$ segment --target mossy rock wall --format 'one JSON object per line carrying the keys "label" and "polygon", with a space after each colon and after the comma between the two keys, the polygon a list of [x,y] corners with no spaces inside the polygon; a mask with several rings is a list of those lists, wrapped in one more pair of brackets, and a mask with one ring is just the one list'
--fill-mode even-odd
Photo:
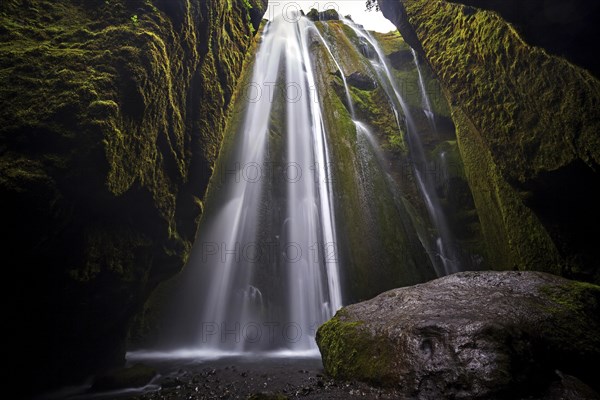
{"label": "mossy rock wall", "polygon": [[125,337],[131,319],[157,284],[182,269],[196,235],[203,197],[220,146],[226,117],[247,50],[266,6],[266,0],[195,1],[185,0],[62,0],[9,0],[0,2],[0,195],[3,201],[1,236],[5,238],[4,281],[23,295],[17,302],[4,291],[2,299],[7,309],[10,344],[8,361],[16,377],[35,377],[40,387],[80,378],[99,368],[123,362]]}
{"label": "mossy rock wall", "polygon": [[439,80],[449,101],[457,129],[458,142],[483,227],[493,268],[504,269],[522,268],[557,272],[583,279],[599,281],[599,276],[594,257],[595,241],[599,233],[600,213],[596,205],[600,200],[595,192],[600,180],[597,172],[600,159],[600,107],[600,82],[587,71],[524,41],[514,27],[496,13],[445,1],[405,0],[380,0],[379,4],[385,16],[397,25],[406,41],[426,58]]}
{"label": "mossy rock wall", "polygon": [[597,48],[597,39],[600,35],[600,3],[591,2],[587,0],[529,0],[525,3],[521,0],[450,0],[452,2],[495,11],[515,27],[528,43],[545,49],[553,54],[565,57],[570,61],[587,69],[597,77],[600,76],[600,60],[591,49]]}
{"label": "mossy rock wall", "polygon": [[[315,38],[311,42],[317,88],[331,154],[337,230],[345,302],[350,303],[370,298],[390,288],[410,285],[432,279],[436,276],[418,236],[415,219],[422,224],[420,215],[410,207],[410,203],[399,189],[398,183],[392,185],[385,169],[387,162],[402,165],[401,161],[393,158],[390,141],[396,135],[400,144],[404,140],[400,134],[388,100],[379,83],[374,83],[372,90],[364,90],[348,85],[357,118],[369,126],[379,145],[377,152],[371,151],[366,139],[359,134],[353,121],[340,72],[323,43]],[[358,51],[358,41],[354,32],[340,21],[319,21],[316,25],[345,75],[360,74],[366,80],[378,81],[367,58]],[[395,153],[404,153],[400,145],[395,148]],[[402,40],[396,35],[397,42]]]}

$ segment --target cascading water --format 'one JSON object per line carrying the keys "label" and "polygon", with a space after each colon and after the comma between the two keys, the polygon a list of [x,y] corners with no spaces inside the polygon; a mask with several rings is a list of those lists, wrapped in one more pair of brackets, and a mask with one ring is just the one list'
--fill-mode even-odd
{"label": "cascading water", "polygon": [[415,50],[411,48],[415,65],[416,66],[419,78],[419,85],[422,101],[423,110],[430,124],[434,131],[438,130],[437,129],[435,121],[434,114],[430,99],[426,88],[423,74],[419,60],[418,56]]}
{"label": "cascading water", "polygon": [[[413,176],[432,223],[428,225],[414,219],[379,141],[370,125],[356,118],[352,95],[343,68],[354,68],[341,49],[353,50],[350,40],[341,45],[326,25],[318,28],[306,18],[298,16],[296,20],[276,18],[265,26],[250,78],[246,78],[246,98],[238,101],[243,110],[235,116],[213,175],[198,239],[182,279],[181,299],[175,300],[172,335],[162,341],[164,347],[175,351],[130,353],[131,358],[158,357],[194,357],[207,358],[244,354],[318,355],[314,335],[318,326],[330,318],[342,305],[340,273],[338,269],[338,228],[345,265],[354,266],[355,270],[345,270],[345,278],[367,271],[360,279],[362,285],[384,290],[391,286],[416,283],[434,276],[433,267],[440,276],[454,271],[454,259],[449,246],[450,235],[431,183],[417,162],[425,159],[412,116],[399,91],[381,50],[372,37],[349,21],[345,21],[369,47],[370,60],[360,61],[366,70],[373,68],[384,98],[388,99],[400,131],[405,117],[408,131],[409,156],[415,163]],[[355,124],[340,130],[335,125],[340,116]],[[332,177],[332,154],[335,159],[336,182]],[[342,79],[344,93],[338,92],[340,86],[335,77]],[[312,66],[310,58],[316,55],[321,58]],[[358,298],[351,287],[349,298]],[[340,104],[332,109],[332,98]],[[370,263],[377,264],[378,269],[371,269]],[[336,222],[335,209],[341,216]]]}
{"label": "cascading water", "polygon": [[[412,113],[405,101],[388,66],[384,52],[368,31],[363,30],[352,21],[347,19],[341,20],[375,51],[376,60],[371,60],[372,65],[390,100],[395,113],[398,126],[402,131],[402,125],[400,121],[400,110],[404,116],[407,133],[407,137],[412,165],[417,185],[426,206],[430,219],[436,230],[437,235],[431,244],[424,243],[429,249],[428,253],[438,275],[441,276],[460,271],[460,263],[451,233],[442,209],[435,193],[434,183],[426,170],[428,164]],[[427,97],[427,104],[424,108],[426,115],[428,108],[432,116],[430,103]],[[424,82],[420,85],[425,98]],[[420,82],[422,82],[422,74],[419,69]]]}
{"label": "cascading water", "polygon": [[[288,103],[288,151],[290,163],[306,167],[317,167],[316,186],[314,180],[302,179],[298,182],[290,180],[288,184],[288,210],[287,229],[291,243],[298,244],[307,251],[321,244],[325,244],[319,250],[324,253],[312,260],[308,257],[303,257],[290,271],[290,317],[302,327],[316,326],[330,318],[341,306],[341,292],[337,260],[334,214],[333,210],[331,178],[327,169],[330,164],[329,154],[324,123],[316,93],[316,84],[308,48],[308,30],[315,25],[305,18],[299,18],[297,23],[284,23],[278,20],[278,26],[283,26],[287,33],[286,37],[292,36],[293,40],[289,40],[286,56],[287,83],[300,83],[302,93],[310,94],[302,101]],[[327,280],[327,290],[321,287],[321,279],[323,263]],[[302,343],[304,347],[312,345],[306,335]]]}
{"label": "cascading water", "polygon": [[314,24],[310,25],[311,29],[315,34],[319,37],[320,41],[324,46],[329,56],[336,66],[340,74],[340,77],[342,80],[345,92],[346,99],[349,109],[351,116],[354,117],[355,113],[353,104],[352,100],[348,86],[346,76],[340,65],[334,56],[328,44]]}
{"label": "cascading water", "polygon": [[333,316],[342,305],[336,238],[329,149],[308,46],[318,32],[311,21],[298,15],[296,20],[277,18],[266,25],[255,62],[250,86],[260,93],[251,93],[240,129],[216,170],[211,182],[212,193],[201,229],[201,238],[196,245],[187,269],[196,276],[187,280],[201,283],[187,291],[197,293],[186,299],[186,303],[201,304],[199,308],[192,307],[181,320],[192,320],[180,329],[189,337],[184,345],[178,339],[177,346],[225,354],[283,351],[300,353],[317,350],[314,335],[317,327]]}

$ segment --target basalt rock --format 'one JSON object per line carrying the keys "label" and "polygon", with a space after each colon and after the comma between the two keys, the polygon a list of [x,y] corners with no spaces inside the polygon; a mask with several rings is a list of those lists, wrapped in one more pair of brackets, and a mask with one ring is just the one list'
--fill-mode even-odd
{"label": "basalt rock", "polygon": [[414,59],[412,53],[409,51],[399,51],[392,53],[388,56],[391,64],[393,68],[403,71],[408,70],[414,68]]}
{"label": "basalt rock", "polygon": [[563,390],[580,390],[584,398],[595,398],[594,392],[584,384],[597,385],[598,373],[587,366],[600,362],[600,287],[538,272],[464,272],[419,285],[388,291],[371,300],[345,307],[331,320],[318,329],[317,339],[326,372],[337,379],[368,381],[375,384],[400,388],[408,398],[429,399],[455,398],[460,399],[533,398]]}

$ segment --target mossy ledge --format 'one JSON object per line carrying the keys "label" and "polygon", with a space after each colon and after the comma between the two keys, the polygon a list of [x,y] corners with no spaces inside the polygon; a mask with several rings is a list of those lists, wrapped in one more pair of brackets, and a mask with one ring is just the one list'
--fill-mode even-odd
{"label": "mossy ledge", "polygon": [[4,281],[24,297],[17,301],[3,290],[2,304],[7,304],[9,344],[7,363],[11,365],[10,382],[35,377],[36,387],[30,383],[21,387],[32,391],[84,377],[98,369],[123,363],[126,333],[132,318],[158,283],[181,270],[195,237],[204,194],[221,143],[226,117],[245,56],[266,7],[266,0],[106,0],[8,0],[0,2],[0,194],[3,200],[2,230],[5,241]]}
{"label": "mossy ledge", "polygon": [[378,0],[384,15],[395,23],[408,43],[426,59],[437,76],[448,99],[457,129],[458,143],[485,235],[491,265],[498,269],[543,270],[579,279],[600,282],[600,273],[596,260],[596,239],[600,233],[599,195],[593,189],[599,186],[600,140],[600,81],[587,71],[524,41],[515,28],[504,20],[500,14],[446,1],[406,0]]}

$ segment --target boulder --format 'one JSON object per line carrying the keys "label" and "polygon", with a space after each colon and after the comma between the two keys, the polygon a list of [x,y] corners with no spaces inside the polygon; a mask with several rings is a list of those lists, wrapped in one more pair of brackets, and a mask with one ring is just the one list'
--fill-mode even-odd
{"label": "boulder", "polygon": [[597,384],[597,372],[584,366],[598,362],[600,354],[600,286],[578,282],[539,272],[464,272],[438,279],[424,284],[387,291],[371,300],[345,307],[317,331],[317,339],[326,372],[335,378],[361,381],[399,388],[408,396],[424,399],[456,398],[461,399],[519,398],[549,392],[565,374],[576,377],[589,384]]}

